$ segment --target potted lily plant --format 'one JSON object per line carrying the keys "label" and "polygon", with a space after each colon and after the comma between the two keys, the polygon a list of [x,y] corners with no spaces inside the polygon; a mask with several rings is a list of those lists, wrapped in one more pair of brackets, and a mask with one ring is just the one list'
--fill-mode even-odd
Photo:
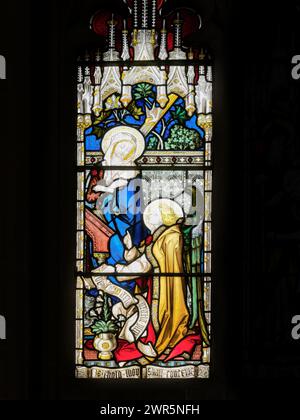
{"label": "potted lily plant", "polygon": [[116,335],[119,328],[116,322],[112,317],[107,294],[104,294],[103,301],[103,306],[100,318],[95,321],[91,328],[91,329],[95,336],[93,344],[95,349],[99,352],[98,355],[98,359],[107,361],[113,359],[113,352],[117,347],[117,342]]}

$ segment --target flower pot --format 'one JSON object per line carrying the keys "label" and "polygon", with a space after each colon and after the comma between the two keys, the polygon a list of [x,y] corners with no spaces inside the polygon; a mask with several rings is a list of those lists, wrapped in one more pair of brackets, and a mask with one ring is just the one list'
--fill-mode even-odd
{"label": "flower pot", "polygon": [[94,348],[99,351],[98,355],[98,359],[107,361],[113,359],[113,354],[112,352],[117,348],[117,344],[116,335],[112,333],[102,333],[95,336],[94,341]]}

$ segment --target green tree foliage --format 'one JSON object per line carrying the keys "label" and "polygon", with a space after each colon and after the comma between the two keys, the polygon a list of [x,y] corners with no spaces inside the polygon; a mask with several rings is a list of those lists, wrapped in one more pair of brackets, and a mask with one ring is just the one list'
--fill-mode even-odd
{"label": "green tree foliage", "polygon": [[149,139],[147,147],[148,150],[157,150],[158,144],[158,139],[156,137],[152,136]]}
{"label": "green tree foliage", "polygon": [[141,83],[137,85],[136,85],[134,89],[133,95],[135,100],[145,99],[150,98],[155,98],[155,95],[153,91],[152,85],[147,83]]}
{"label": "green tree foliage", "polygon": [[136,101],[132,101],[128,106],[127,109],[130,114],[137,120],[139,120],[140,116],[144,115],[143,114],[143,109],[139,107],[136,105]]}
{"label": "green tree foliage", "polygon": [[201,147],[202,141],[199,133],[195,130],[186,128],[179,125],[174,125],[171,130],[169,137],[166,144],[166,150],[197,150]]}
{"label": "green tree foliage", "polygon": [[171,113],[173,121],[177,121],[180,125],[184,125],[184,124],[188,117],[186,110],[181,106],[176,106],[174,111],[171,111]]}

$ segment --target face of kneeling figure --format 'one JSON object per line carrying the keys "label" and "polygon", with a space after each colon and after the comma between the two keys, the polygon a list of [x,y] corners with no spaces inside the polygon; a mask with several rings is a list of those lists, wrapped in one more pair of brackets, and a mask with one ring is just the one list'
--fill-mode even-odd
{"label": "face of kneeling figure", "polygon": [[157,199],[149,204],[146,208],[144,214],[144,223],[153,234],[159,227],[164,226],[170,227],[178,223],[178,221],[184,218],[184,213],[182,207],[176,202],[169,199]]}

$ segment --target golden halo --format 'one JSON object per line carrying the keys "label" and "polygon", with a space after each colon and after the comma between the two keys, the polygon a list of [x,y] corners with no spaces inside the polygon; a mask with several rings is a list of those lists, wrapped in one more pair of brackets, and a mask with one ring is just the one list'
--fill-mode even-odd
{"label": "golden halo", "polygon": [[[158,215],[164,225],[168,226],[175,225],[180,219],[184,218],[184,212],[181,206],[176,202],[170,199],[157,199],[149,203],[144,212],[144,217],[143,215],[145,225],[150,229],[150,218],[153,213]],[[164,209],[169,209],[168,213],[164,213]],[[168,223],[164,223],[165,220]]]}
{"label": "golden halo", "polygon": [[120,140],[120,138],[113,140],[117,135],[122,133],[130,135],[136,146],[135,155],[134,160],[138,159],[144,153],[145,147],[145,140],[143,134],[138,130],[132,127],[128,126],[119,126],[111,129],[105,134],[102,140],[101,145],[102,150],[105,155],[110,146],[114,143]]}

